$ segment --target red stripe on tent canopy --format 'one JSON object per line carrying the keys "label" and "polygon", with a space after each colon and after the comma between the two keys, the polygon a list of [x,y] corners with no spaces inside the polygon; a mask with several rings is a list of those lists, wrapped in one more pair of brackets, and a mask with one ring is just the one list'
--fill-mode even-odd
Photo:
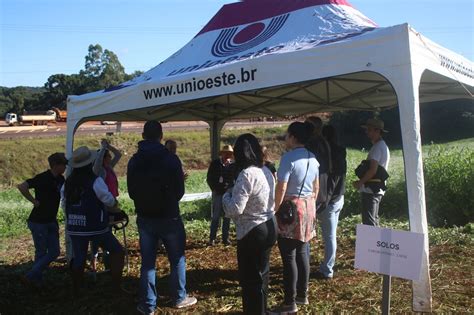
{"label": "red stripe on tent canopy", "polygon": [[224,5],[208,23],[196,36],[198,36],[204,33],[215,30],[225,28],[246,24],[266,19],[283,14],[308,7],[319,5],[331,4],[352,6],[345,0],[251,0],[243,0],[245,1]]}

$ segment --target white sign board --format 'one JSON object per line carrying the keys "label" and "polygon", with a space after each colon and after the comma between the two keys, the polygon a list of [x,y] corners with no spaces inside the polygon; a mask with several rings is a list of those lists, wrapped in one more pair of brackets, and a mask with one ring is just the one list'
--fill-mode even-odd
{"label": "white sign board", "polygon": [[422,260],[423,243],[424,239],[423,234],[377,227],[360,224],[357,225],[356,238],[355,268],[411,280],[419,280]]}

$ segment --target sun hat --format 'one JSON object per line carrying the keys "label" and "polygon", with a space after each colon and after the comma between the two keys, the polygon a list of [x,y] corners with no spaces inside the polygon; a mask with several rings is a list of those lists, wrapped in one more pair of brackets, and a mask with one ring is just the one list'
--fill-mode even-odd
{"label": "sun hat", "polygon": [[227,152],[232,153],[234,152],[232,146],[230,145],[224,145],[220,151],[220,153],[222,153]]}
{"label": "sun hat", "polygon": [[388,131],[384,129],[384,123],[382,120],[375,118],[369,118],[366,122],[366,123],[361,125],[361,127],[366,129],[369,126],[382,131],[383,132],[388,132]]}
{"label": "sun hat", "polygon": [[74,168],[79,168],[85,166],[94,162],[97,156],[97,151],[94,150],[90,150],[87,146],[82,146],[73,151],[71,158],[69,160],[69,165]]}

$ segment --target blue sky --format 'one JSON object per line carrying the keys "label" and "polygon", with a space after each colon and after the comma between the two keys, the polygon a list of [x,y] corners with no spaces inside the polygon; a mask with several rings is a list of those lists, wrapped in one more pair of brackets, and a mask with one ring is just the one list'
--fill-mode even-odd
{"label": "blue sky", "polygon": [[[225,3],[236,2],[231,0],[78,0],[0,0],[0,86],[43,86],[50,75],[61,73],[68,74],[78,73],[83,67],[89,44],[99,44],[117,54],[127,73],[137,70],[145,71],[161,62],[189,41]],[[352,5],[381,26],[389,26],[407,22],[418,31],[438,43],[474,61],[474,0],[348,0]]]}

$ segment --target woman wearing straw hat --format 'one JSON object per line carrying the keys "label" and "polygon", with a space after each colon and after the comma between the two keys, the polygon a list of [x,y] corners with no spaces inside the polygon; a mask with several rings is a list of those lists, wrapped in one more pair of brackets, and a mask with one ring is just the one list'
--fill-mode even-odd
{"label": "woman wearing straw hat", "polygon": [[72,269],[73,287],[74,293],[77,294],[82,284],[87,251],[89,241],[95,241],[102,245],[102,247],[110,252],[111,272],[113,284],[115,288],[119,288],[124,264],[124,252],[122,247],[118,241],[113,235],[108,224],[108,215],[105,207],[117,207],[117,202],[108,189],[103,179],[97,176],[93,173],[92,166],[98,152],[91,150],[87,146],[82,146],[74,151],[68,164],[73,168],[71,175],[67,178],[62,192],[63,196],[63,204],[66,210],[66,232],[71,238],[74,257],[71,264]]}

